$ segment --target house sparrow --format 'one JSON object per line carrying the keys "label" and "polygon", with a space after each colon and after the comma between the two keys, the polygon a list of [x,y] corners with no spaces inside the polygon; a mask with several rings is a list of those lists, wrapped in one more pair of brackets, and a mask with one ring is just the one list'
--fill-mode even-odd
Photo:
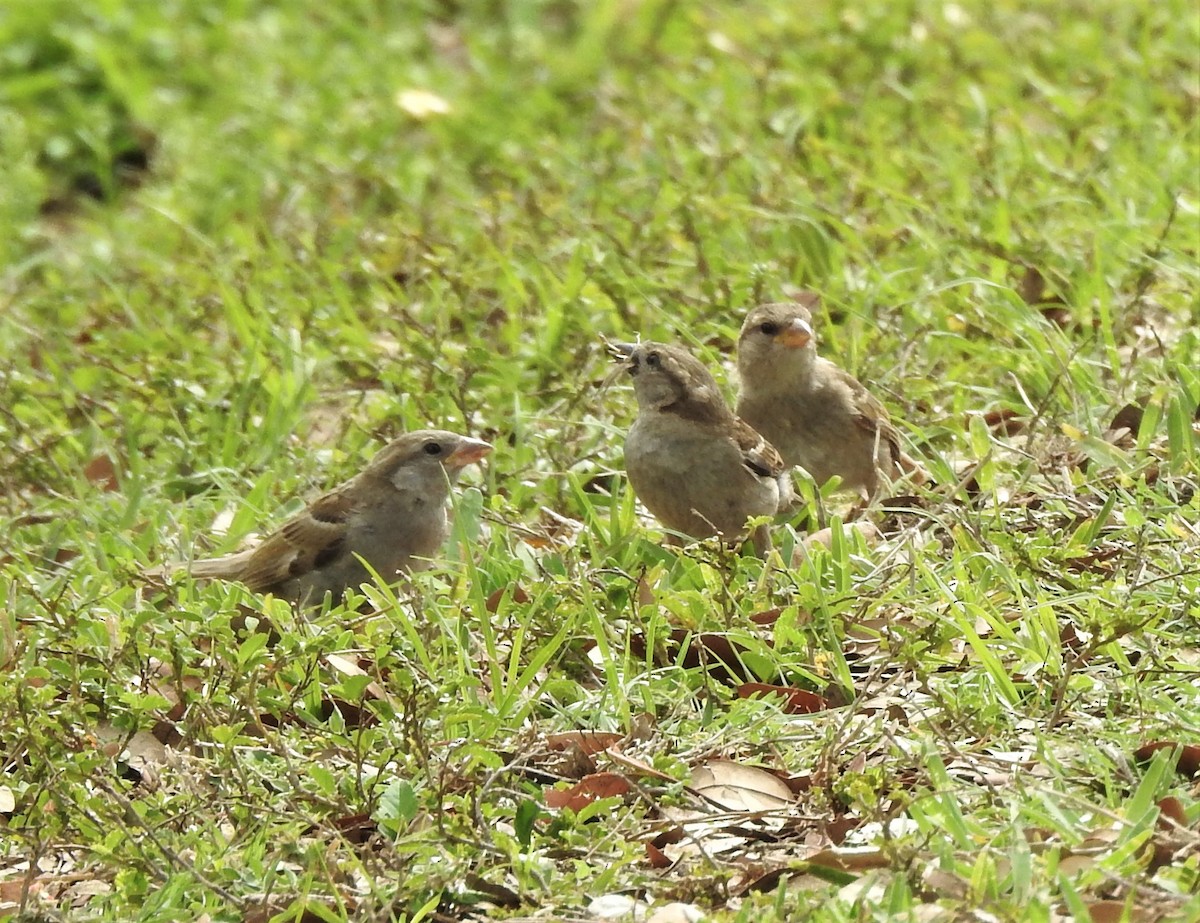
{"label": "house sparrow", "polygon": [[760,305],[747,316],[739,336],[737,360],[741,386],[736,412],[773,442],[789,465],[800,465],[821,485],[836,474],[842,478],[842,487],[873,496],[879,487],[880,474],[890,480],[902,473],[925,477],[920,465],[902,452],[899,434],[890,422],[885,408],[860,382],[828,360],[817,356],[811,310],[818,302],[817,294],[804,293],[798,302]]}
{"label": "house sparrow", "polygon": [[[744,534],[748,517],[773,516],[793,499],[790,476],[777,450],[730,410],[710,373],[698,360],[679,347],[652,342],[610,345],[632,378],[640,411],[625,441],[625,466],[634,493],[666,528],[698,539],[718,534],[731,540]],[[771,548],[769,532],[764,524],[753,534],[754,545],[761,555]]]}
{"label": "house sparrow", "polygon": [[327,591],[338,602],[345,591],[371,579],[359,556],[385,580],[425,566],[425,559],[437,552],[450,532],[445,500],[463,467],[479,461],[493,450],[488,443],[444,431],[422,430],[401,435],[376,454],[362,472],[316,500],[254,548],[227,556],[194,562],[190,569],[193,577],[235,579],[257,592],[270,593],[303,605],[320,603]]}

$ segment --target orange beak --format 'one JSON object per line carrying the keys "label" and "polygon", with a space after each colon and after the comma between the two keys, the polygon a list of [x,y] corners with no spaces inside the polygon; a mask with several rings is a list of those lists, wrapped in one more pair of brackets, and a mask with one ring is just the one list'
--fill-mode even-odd
{"label": "orange beak", "polygon": [[461,443],[444,462],[445,467],[456,470],[478,462],[493,451],[493,446],[487,442],[474,439],[464,438]]}
{"label": "orange beak", "polygon": [[773,341],[789,348],[803,348],[812,341],[813,331],[809,323],[800,318],[795,318],[790,324],[776,335]]}

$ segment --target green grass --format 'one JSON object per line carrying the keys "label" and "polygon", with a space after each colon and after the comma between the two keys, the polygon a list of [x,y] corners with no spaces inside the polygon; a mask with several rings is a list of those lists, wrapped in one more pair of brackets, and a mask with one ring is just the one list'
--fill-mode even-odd
{"label": "green grass", "polygon": [[[1189,3],[906,2],[689,4],[670,2],[314,3],[17,0],[0,11],[0,506],[0,919],[290,920],[584,919],[602,895],[693,903],[721,921],[948,919],[977,910],[1002,920],[1115,919],[1200,918],[1200,800],[1185,755],[1134,756],[1143,743],[1200,741],[1197,256],[1200,249],[1200,23]],[[943,487],[923,492],[924,513],[893,515],[885,542],[870,548],[849,533],[793,569],[708,547],[666,551],[619,476],[632,393],[599,387],[609,370],[599,336],[681,340],[727,371],[743,311],[798,286],[822,293],[821,350],[871,383]],[[461,491],[447,564],[403,589],[369,588],[373,618],[349,608],[299,615],[233,585],[147,584],[142,569],[236,547],[360,465],[387,436],[425,424],[465,430],[497,443],[487,467]],[[690,814],[713,809],[687,790],[691,769],[714,757],[767,767],[790,777],[798,800],[766,834],[722,844]],[[742,651],[733,671],[827,695],[830,709],[790,716],[775,699],[738,699],[713,637]],[[623,775],[631,787],[578,810],[548,808],[543,794],[594,769]],[[580,729],[627,734],[617,756],[554,750],[551,734]],[[1148,408],[1133,438],[1116,446],[1103,435],[1120,408],[1145,398]],[[855,866],[833,868],[829,845],[871,847]],[[410,89],[436,94],[447,112],[412,112]],[[646,861],[650,841],[676,861],[664,870]],[[985,412],[1014,414],[1019,432],[986,423]],[[749,617],[778,607],[772,626]]]}

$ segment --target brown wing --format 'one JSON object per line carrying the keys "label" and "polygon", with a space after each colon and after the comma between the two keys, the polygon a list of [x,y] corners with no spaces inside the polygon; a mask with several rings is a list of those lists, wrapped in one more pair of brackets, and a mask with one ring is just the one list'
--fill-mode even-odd
{"label": "brown wing", "polygon": [[304,511],[287,522],[252,551],[243,571],[237,578],[251,589],[260,592],[268,590],[288,579],[298,577],[322,565],[341,552],[346,533],[346,523],[355,508],[347,490],[336,490],[317,499]]}
{"label": "brown wing", "polygon": [[850,391],[855,413],[854,422],[874,438],[876,437],[888,447],[888,453],[894,465],[898,464],[902,454],[899,433],[891,423],[887,408],[876,398],[855,378],[842,370],[838,369],[840,379]]}
{"label": "brown wing", "polygon": [[734,417],[734,437],[743,456],[743,463],[754,475],[766,478],[777,478],[787,470],[787,466],[774,446],[742,419]]}

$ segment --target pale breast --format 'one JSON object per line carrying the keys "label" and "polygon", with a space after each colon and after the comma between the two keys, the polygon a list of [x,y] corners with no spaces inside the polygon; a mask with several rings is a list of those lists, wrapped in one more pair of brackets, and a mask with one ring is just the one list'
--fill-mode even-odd
{"label": "pale breast", "polygon": [[701,539],[717,533],[733,537],[742,533],[747,519],[752,516],[774,515],[779,505],[779,486],[775,480],[754,475],[742,464],[742,454],[732,441],[717,437],[707,429],[660,420],[648,426],[640,416],[630,431],[626,444],[626,469],[632,486],[639,500],[669,529]]}

